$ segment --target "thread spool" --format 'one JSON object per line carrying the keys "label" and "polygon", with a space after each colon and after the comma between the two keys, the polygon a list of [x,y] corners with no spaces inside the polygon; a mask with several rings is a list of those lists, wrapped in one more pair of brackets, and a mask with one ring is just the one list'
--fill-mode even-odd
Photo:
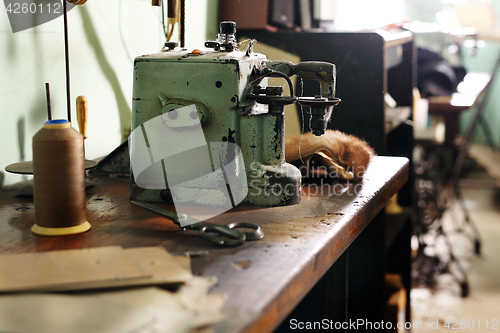
{"label": "thread spool", "polygon": [[73,4],[76,5],[81,5],[85,4],[87,0],[67,0],[68,2]]}
{"label": "thread spool", "polygon": [[33,233],[46,236],[57,236],[73,234],[84,232],[91,228],[86,219],[85,185],[84,170],[83,137],[76,131],[67,120],[50,120],[45,123],[43,127],[33,138],[33,163],[35,218],[35,224],[31,229]]}

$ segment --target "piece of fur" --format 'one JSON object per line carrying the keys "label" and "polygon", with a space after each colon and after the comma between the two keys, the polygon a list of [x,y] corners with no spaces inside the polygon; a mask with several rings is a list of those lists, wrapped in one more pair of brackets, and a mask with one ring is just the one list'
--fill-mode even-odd
{"label": "piece of fur", "polygon": [[285,140],[285,158],[287,162],[304,161],[307,165],[313,155],[321,161],[329,170],[329,172],[334,173],[340,178],[347,180],[360,181],[363,177],[372,156],[376,156],[374,150],[364,141],[352,135],[345,134],[336,130],[328,130],[321,136],[316,136],[311,133],[300,135],[287,136]]}

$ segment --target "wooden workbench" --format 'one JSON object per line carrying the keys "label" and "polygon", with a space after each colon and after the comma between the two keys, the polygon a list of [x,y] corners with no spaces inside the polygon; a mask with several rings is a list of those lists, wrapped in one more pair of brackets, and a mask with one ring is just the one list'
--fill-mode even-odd
{"label": "wooden workbench", "polygon": [[460,131],[459,126],[459,122],[460,116],[464,111],[468,110],[477,104],[480,97],[490,85],[492,78],[491,74],[478,72],[470,72],[465,77],[458,87],[459,91],[450,96],[436,96],[428,98],[429,103],[429,107],[428,111],[430,115],[435,115],[443,117],[445,124],[445,139],[443,143],[446,147],[451,147],[455,146],[455,140]]}
{"label": "wooden workbench", "polygon": [[269,332],[275,329],[358,236],[407,180],[409,167],[408,159],[397,157],[374,157],[363,182],[358,184],[335,181],[322,187],[312,186],[304,187],[302,202],[293,206],[269,208],[241,207],[214,218],[209,222],[226,223],[237,221],[246,221],[261,225],[265,233],[264,239],[234,248],[218,248],[197,236],[194,231],[182,231],[170,221],[159,217],[130,203],[128,195],[129,182],[127,178],[111,177],[98,177],[89,179],[96,185],[87,189],[87,207],[88,219],[93,228],[85,234],[60,237],[43,237],[32,234],[30,229],[34,222],[33,199],[28,197],[16,197],[30,182],[20,183],[0,190],[0,253],[14,253],[120,245],[124,247],[161,246],[170,251],[187,251],[208,250],[210,254],[192,258],[192,270],[195,275],[216,275],[219,281],[211,291],[228,295],[226,310],[230,315],[231,320],[216,327],[218,332]]}

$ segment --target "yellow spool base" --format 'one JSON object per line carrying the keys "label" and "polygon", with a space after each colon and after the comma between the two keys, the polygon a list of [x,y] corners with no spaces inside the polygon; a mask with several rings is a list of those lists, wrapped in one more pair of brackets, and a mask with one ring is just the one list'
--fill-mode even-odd
{"label": "yellow spool base", "polygon": [[86,221],[78,226],[66,227],[56,228],[42,227],[35,224],[30,230],[35,234],[45,236],[61,236],[82,233],[88,231],[91,227],[90,222]]}
{"label": "yellow spool base", "polygon": [[390,200],[388,204],[386,205],[385,210],[386,214],[391,215],[397,215],[402,213],[403,212],[403,208],[398,204],[397,193],[390,199]]}

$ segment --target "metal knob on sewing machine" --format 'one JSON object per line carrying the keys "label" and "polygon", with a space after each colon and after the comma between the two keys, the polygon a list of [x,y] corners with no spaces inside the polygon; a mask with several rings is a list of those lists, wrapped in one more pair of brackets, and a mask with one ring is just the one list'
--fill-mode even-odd
{"label": "metal knob on sewing machine", "polygon": [[205,47],[212,48],[216,51],[222,51],[231,52],[237,48],[236,38],[235,36],[236,30],[236,26],[235,22],[229,21],[224,21],[226,22],[221,22],[220,27],[220,32],[217,37],[217,41],[208,41],[205,43]]}
{"label": "metal knob on sewing machine", "polygon": [[[301,200],[301,173],[296,167],[285,162],[284,145],[284,106],[296,102],[312,108],[311,126],[314,134],[323,135],[334,106],[341,101],[335,97],[336,72],[334,64],[323,62],[302,62],[295,64],[289,62],[268,60],[265,55],[252,52],[252,42],[246,51],[239,51],[235,36],[235,22],[222,22],[216,40],[205,42],[206,49],[193,51],[175,47],[164,48],[163,52],[136,58],[134,66],[134,82],[132,110],[132,133],[129,139],[132,172],[130,194],[131,200],[156,203],[174,203],[177,211],[194,218],[201,210],[205,215],[201,220],[221,213],[241,203],[264,206],[293,205]],[[306,80],[317,80],[321,87],[317,97],[297,97],[290,78],[294,75]],[[290,89],[290,95],[284,96],[282,87],[267,86],[268,77],[282,77]]]}

